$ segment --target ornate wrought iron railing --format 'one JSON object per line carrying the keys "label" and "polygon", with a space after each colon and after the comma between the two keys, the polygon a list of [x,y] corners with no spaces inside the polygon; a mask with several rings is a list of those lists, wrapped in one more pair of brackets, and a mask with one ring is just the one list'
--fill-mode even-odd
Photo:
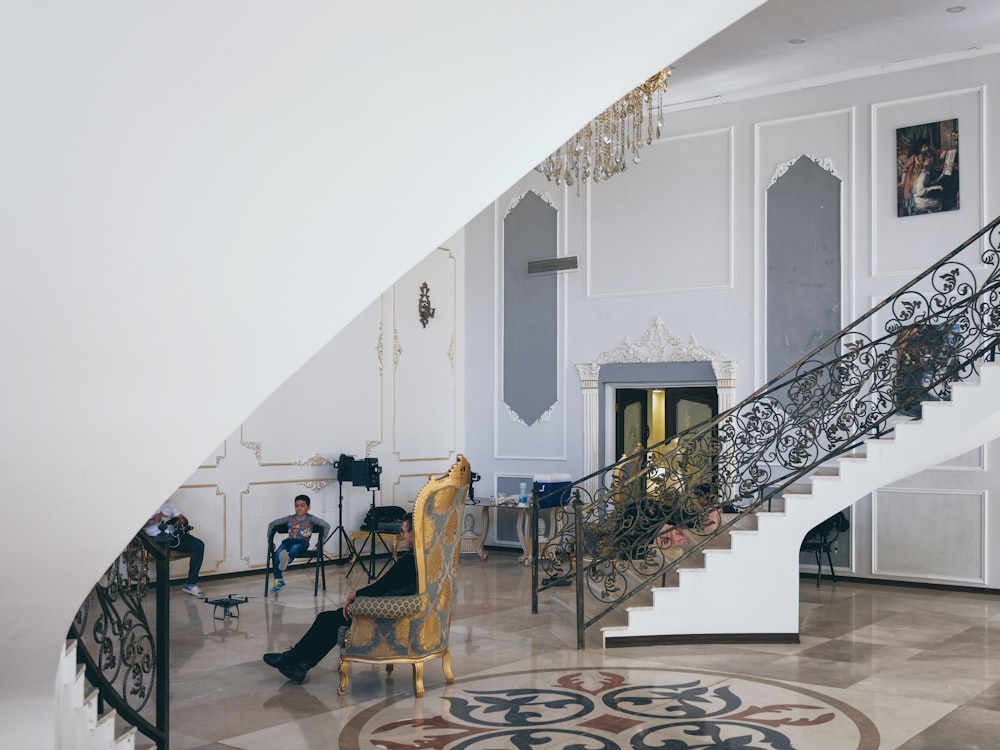
{"label": "ornate wrought iron railing", "polygon": [[[103,714],[113,708],[126,724],[134,727],[153,742],[159,750],[169,750],[169,552],[140,532],[114,561],[83,602],[68,632],[68,637],[77,641],[77,660],[85,667],[86,680],[98,690],[98,713]],[[156,572],[156,581],[151,590],[150,575],[151,565]],[[149,609],[153,609],[153,620],[149,616]]]}
{"label": "ornate wrought iron railing", "polygon": [[[644,448],[571,484],[572,503],[553,508],[550,532],[545,540],[533,539],[533,612],[537,612],[537,591],[575,579],[578,647],[583,648],[585,629],[664,577],[740,522],[742,517],[767,508],[775,497],[832,458],[854,449],[868,437],[887,434],[897,418],[920,418],[923,401],[950,399],[951,383],[976,376],[979,361],[992,357],[1000,334],[1000,216],[931,267],[731,409],[664,442]],[[546,496],[533,497],[533,528],[538,529],[538,509],[566,489],[561,488]]]}

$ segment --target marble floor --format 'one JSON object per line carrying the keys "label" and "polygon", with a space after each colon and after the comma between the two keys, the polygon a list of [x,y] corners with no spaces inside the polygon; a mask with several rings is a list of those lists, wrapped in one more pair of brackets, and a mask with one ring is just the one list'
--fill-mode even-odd
{"label": "marble floor", "polygon": [[373,666],[353,665],[347,695],[339,698],[336,651],[311,671],[303,685],[292,684],[260,660],[263,652],[284,650],[297,640],[320,610],[338,607],[345,591],[368,582],[359,568],[345,580],[346,567],[328,566],[328,590],[314,598],[312,575],[305,571],[288,571],[286,588],[275,597],[263,598],[263,575],[202,581],[208,598],[244,593],[255,597],[240,607],[240,618],[214,619],[215,608],[171,587],[171,750],[317,750],[321,748],[551,749],[608,750],[615,748],[750,748],[951,750],[996,748],[1000,717],[1000,596],[824,581],[818,590],[812,578],[802,580],[801,643],[792,645],[712,645],[601,649],[599,632],[588,633],[587,649],[575,649],[575,629],[563,610],[542,598],[538,615],[530,615],[530,573],[511,552],[491,552],[488,560],[463,555],[451,641],[455,685],[446,686],[439,661],[428,662],[425,673],[426,696],[415,699],[409,667],[398,667],[392,676]]}

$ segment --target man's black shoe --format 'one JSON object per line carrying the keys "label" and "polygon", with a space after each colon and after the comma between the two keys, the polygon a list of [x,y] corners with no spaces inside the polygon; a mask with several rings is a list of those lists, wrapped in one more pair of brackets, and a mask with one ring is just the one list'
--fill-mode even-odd
{"label": "man's black shoe", "polygon": [[542,579],[542,584],[546,586],[568,586],[572,584],[572,579],[565,577],[550,577]]}
{"label": "man's black shoe", "polygon": [[291,682],[295,684],[301,684],[304,680],[311,665],[301,662],[295,665],[283,664],[278,667],[279,671]]}
{"label": "man's black shoe", "polygon": [[262,658],[265,663],[270,666],[275,668],[280,669],[283,663],[284,653],[265,653]]}

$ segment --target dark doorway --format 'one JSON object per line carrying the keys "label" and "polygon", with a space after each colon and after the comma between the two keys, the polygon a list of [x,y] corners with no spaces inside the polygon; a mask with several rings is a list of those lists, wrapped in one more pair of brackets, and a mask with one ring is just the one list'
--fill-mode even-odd
{"label": "dark doorway", "polygon": [[667,439],[718,414],[718,400],[717,389],[712,386],[676,387],[615,388],[616,409],[615,442],[616,457],[634,453],[639,442],[646,447]]}
{"label": "dark doorway", "polygon": [[629,389],[616,389],[616,442],[615,455],[620,457],[635,452],[640,442],[644,447],[649,434],[648,413],[649,392],[645,389]]}
{"label": "dark doorway", "polygon": [[665,403],[664,414],[665,418],[664,437],[669,438],[702,422],[715,417],[718,413],[718,397],[716,387],[683,387],[665,389]]}

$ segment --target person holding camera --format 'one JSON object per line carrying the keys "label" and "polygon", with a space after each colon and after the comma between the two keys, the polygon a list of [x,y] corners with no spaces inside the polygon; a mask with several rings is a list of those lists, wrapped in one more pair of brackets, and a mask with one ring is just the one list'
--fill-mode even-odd
{"label": "person holding camera", "polygon": [[193,596],[204,598],[205,595],[197,583],[204,556],[204,542],[190,534],[191,525],[175,504],[168,500],[163,503],[155,514],[147,520],[143,530],[148,535],[168,549],[190,554],[188,575],[182,590]]}

